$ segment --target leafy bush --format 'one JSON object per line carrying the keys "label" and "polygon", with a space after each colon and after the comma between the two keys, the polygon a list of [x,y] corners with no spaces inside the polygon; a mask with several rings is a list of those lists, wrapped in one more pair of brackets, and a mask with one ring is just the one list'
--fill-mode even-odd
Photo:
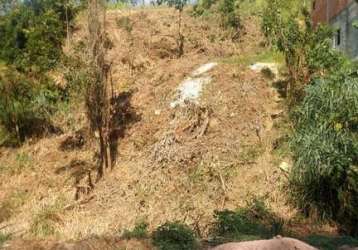
{"label": "leafy bush", "polygon": [[345,57],[335,50],[331,49],[331,38],[334,32],[331,28],[324,26],[320,26],[316,28],[312,26],[310,13],[304,8],[301,12],[291,13],[287,12],[288,7],[285,1],[281,0],[273,0],[268,4],[263,13],[262,26],[262,30],[270,44],[279,51],[283,53],[285,57],[285,62],[288,69],[290,78],[289,85],[289,96],[293,105],[302,100],[305,86],[310,83],[312,79],[335,72],[343,66],[346,62]]}
{"label": "leafy bush", "polygon": [[188,226],[181,224],[177,222],[168,222],[161,226],[154,232],[152,237],[154,245],[160,250],[189,250],[198,249],[198,244],[195,236],[192,230]]}
{"label": "leafy bush", "polygon": [[304,211],[309,212],[314,209],[321,215],[338,221],[344,230],[353,235],[358,235],[358,167],[358,136],[357,132],[358,126],[358,77],[357,73],[350,74],[345,71],[321,80],[316,80],[313,85],[306,88],[306,96],[303,102],[292,115],[295,123],[295,134],[291,144],[294,158],[294,165],[291,175],[291,179],[295,201]]}
{"label": "leafy bush", "polygon": [[282,232],[283,225],[283,221],[275,216],[265,205],[261,200],[254,199],[245,207],[240,208],[236,211],[225,210],[223,211],[215,211],[214,217],[216,221],[213,228],[211,230],[211,234],[216,242],[216,243],[220,243],[234,241],[242,241],[262,239],[269,238]]}
{"label": "leafy bush", "polygon": [[69,27],[74,18],[76,10],[72,5],[67,5],[65,0],[51,0],[29,1],[28,0],[16,5],[11,9],[7,11],[5,15],[0,17],[0,59],[4,60],[7,64],[15,65],[18,70],[25,72],[38,72],[45,71],[54,67],[58,62],[62,53],[62,41],[66,34],[66,30],[67,20]]}
{"label": "leafy bush", "polygon": [[[59,91],[47,77],[47,72],[58,64],[62,56],[62,43],[67,31],[71,29],[75,15],[80,5],[79,1],[57,0],[40,0],[34,1],[26,0],[24,1],[12,1],[16,4],[5,4],[3,11],[0,16],[0,61],[5,64],[5,73],[0,75],[0,124],[3,138],[4,129],[7,133],[6,142],[12,145],[24,141],[25,137],[44,132],[49,127],[49,119],[51,114],[55,109],[55,103],[59,97]],[[5,141],[1,138],[1,143]]]}
{"label": "leafy bush", "polygon": [[223,26],[227,27],[238,28],[240,27],[240,19],[237,12],[238,9],[236,5],[237,1],[235,0],[221,0],[219,3],[219,10],[221,17]]}
{"label": "leafy bush", "polygon": [[49,86],[45,83],[42,84],[34,82],[14,70],[8,70],[4,76],[0,75],[0,123],[12,137],[12,142],[17,143],[24,141],[25,137],[44,132],[49,126],[50,115],[55,109],[55,103],[58,97],[58,93],[55,88]]}
{"label": "leafy bush", "polygon": [[193,15],[196,16],[200,16],[204,15],[204,13],[211,9],[211,7],[218,1],[216,0],[200,0],[202,1],[198,1],[198,3],[193,6]]}

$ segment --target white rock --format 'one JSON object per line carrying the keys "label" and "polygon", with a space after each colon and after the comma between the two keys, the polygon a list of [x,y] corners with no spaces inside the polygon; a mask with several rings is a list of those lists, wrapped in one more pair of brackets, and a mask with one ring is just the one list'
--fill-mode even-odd
{"label": "white rock", "polygon": [[278,76],[278,69],[279,65],[276,63],[261,63],[260,62],[250,65],[250,69],[256,72],[260,72],[264,69],[267,68],[271,70],[275,75],[276,76]]}
{"label": "white rock", "polygon": [[192,73],[192,76],[199,76],[205,73],[206,73],[218,65],[218,63],[214,62],[210,62],[212,63],[208,63],[201,66]]}
{"label": "white rock", "polygon": [[177,89],[178,91],[177,98],[169,104],[172,109],[180,105],[184,105],[186,100],[191,102],[198,103],[204,85],[209,83],[213,80],[209,75],[205,74],[210,70],[218,65],[215,61],[211,63],[208,63],[201,66],[199,68],[192,72],[191,77],[189,77],[182,82]]}

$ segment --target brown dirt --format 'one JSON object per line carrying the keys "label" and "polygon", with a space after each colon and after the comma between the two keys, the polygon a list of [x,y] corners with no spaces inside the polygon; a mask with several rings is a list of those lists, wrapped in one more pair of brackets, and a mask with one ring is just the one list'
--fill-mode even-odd
{"label": "brown dirt", "polygon": [[[258,28],[258,20],[251,18],[245,21],[246,34],[235,44],[218,25],[217,20],[205,19],[194,19],[186,13],[184,18],[185,56],[176,59],[174,35],[176,31],[174,19],[176,15],[173,9],[159,8],[153,9],[108,12],[107,31],[113,46],[108,56],[112,63],[112,77],[117,94],[127,91],[131,96],[127,98],[136,117],[122,130],[118,141],[117,162],[113,170],[105,175],[105,179],[96,184],[93,191],[78,201],[74,201],[76,176],[90,170],[94,163],[93,156],[96,149],[95,144],[89,141],[69,150],[62,150],[63,142],[77,137],[72,130],[65,130],[64,135],[55,135],[35,141],[29,141],[19,149],[0,149],[0,166],[9,166],[0,180],[0,201],[21,192],[23,202],[5,222],[0,223],[0,228],[27,239],[38,238],[67,240],[84,238],[91,235],[118,234],[124,229],[132,228],[137,220],[146,220],[152,229],[169,220],[182,221],[194,227],[202,237],[206,236],[213,219],[213,210],[235,209],[252,197],[263,197],[272,210],[294,227],[296,223],[300,234],[335,230],[330,227],[315,227],[310,224],[302,230],[303,223],[295,222],[296,210],[289,205],[282,187],[286,182],[286,175],[277,168],[277,161],[272,154],[272,142],[279,136],[273,125],[271,115],[282,107],[275,101],[276,93],[269,82],[259,74],[251,71],[245,64],[226,63],[222,60],[236,54],[247,58],[264,50],[260,45],[262,38]],[[206,87],[202,96],[199,109],[209,110],[207,130],[200,136],[196,136],[207,118],[203,115],[203,120],[184,118],[173,124],[181,110],[171,110],[169,106],[175,95],[175,89],[184,78],[197,67],[210,61],[218,61],[219,65],[210,73],[214,81]],[[35,216],[50,209],[56,215],[55,232],[49,235],[37,235],[33,229]],[[75,130],[82,129],[86,123],[83,105],[76,105],[73,110],[61,118],[60,124],[67,128],[70,121]],[[158,144],[171,133],[174,143],[173,156],[160,160],[153,159]],[[78,30],[73,39],[74,43],[86,39],[85,24],[79,21]],[[124,16],[131,20],[133,28],[130,33],[124,28],[118,27],[117,20]],[[24,160],[18,154],[23,154],[28,157]]]}
{"label": "brown dirt", "polygon": [[105,237],[91,237],[93,238],[85,239],[80,241],[76,241],[60,243],[55,241],[38,241],[30,240],[32,241],[20,240],[16,240],[9,243],[4,247],[4,250],[100,250],[115,250],[124,249],[147,250],[152,249],[149,243],[145,241],[131,240],[121,240],[113,238]]}

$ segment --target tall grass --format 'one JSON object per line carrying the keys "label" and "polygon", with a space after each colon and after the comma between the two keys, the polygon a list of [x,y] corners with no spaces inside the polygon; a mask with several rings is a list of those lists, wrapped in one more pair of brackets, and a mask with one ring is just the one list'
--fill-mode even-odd
{"label": "tall grass", "polygon": [[291,175],[291,181],[293,189],[293,196],[300,207],[307,213],[313,210],[324,217],[337,220],[344,231],[353,235],[358,235],[358,154],[358,75],[343,72],[322,80],[317,80],[313,85],[306,88],[306,96],[303,102],[292,115],[295,123],[295,135],[291,144],[295,163]]}

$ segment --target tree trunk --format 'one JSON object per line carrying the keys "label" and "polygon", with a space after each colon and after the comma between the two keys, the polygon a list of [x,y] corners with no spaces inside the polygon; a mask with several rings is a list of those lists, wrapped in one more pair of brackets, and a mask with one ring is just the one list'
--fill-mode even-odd
{"label": "tree trunk", "polygon": [[184,53],[184,37],[181,32],[182,26],[182,11],[180,8],[179,12],[178,23],[178,43],[177,41],[178,45],[178,57],[181,57]]}
{"label": "tree trunk", "polygon": [[70,43],[70,42],[69,38],[70,39],[69,35],[70,37],[69,25],[68,10],[68,0],[66,3],[65,16],[66,14],[66,27],[67,37],[66,41],[67,43],[67,47],[69,47]]}

